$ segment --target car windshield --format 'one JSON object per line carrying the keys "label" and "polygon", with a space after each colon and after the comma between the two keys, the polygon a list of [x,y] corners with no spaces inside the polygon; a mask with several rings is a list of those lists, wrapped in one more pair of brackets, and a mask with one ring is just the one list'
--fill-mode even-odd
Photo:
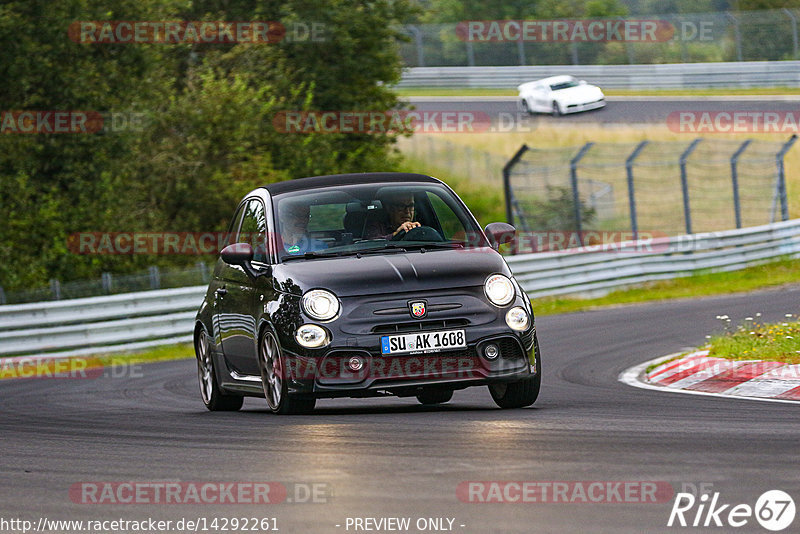
{"label": "car windshield", "polygon": [[565,89],[575,87],[579,85],[577,81],[573,80],[569,80],[560,83],[552,84],[550,86],[551,91],[556,91]]}
{"label": "car windshield", "polygon": [[434,183],[377,183],[320,188],[281,194],[273,197],[278,253],[281,261],[297,258],[334,257],[361,254],[389,254],[416,249],[432,250],[488,246],[483,234],[473,218],[449,189]]}

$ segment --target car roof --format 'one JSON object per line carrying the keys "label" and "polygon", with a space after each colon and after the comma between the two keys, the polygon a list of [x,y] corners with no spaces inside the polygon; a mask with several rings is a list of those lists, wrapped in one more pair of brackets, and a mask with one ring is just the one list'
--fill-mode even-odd
{"label": "car roof", "polygon": [[393,182],[442,183],[440,180],[427,175],[411,173],[385,172],[378,172],[374,173],[357,173],[319,176],[295,179],[273,183],[263,186],[271,195],[275,195],[284,193],[331,186]]}
{"label": "car roof", "polygon": [[536,81],[535,83],[543,83],[547,84],[560,83],[576,79],[570,75],[556,75],[558,76],[553,76],[541,79]]}

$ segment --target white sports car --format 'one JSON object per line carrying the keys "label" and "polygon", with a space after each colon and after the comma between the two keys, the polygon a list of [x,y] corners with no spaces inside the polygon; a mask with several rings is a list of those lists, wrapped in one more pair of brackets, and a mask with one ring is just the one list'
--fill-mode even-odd
{"label": "white sports car", "polygon": [[606,106],[604,95],[599,87],[592,85],[568,75],[550,77],[518,85],[522,108],[529,113],[541,112],[550,113],[555,116],[600,108]]}

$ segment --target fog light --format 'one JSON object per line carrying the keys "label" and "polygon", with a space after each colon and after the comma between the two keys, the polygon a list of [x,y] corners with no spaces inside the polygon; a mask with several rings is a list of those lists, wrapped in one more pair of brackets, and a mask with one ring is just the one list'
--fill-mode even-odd
{"label": "fog light", "polygon": [[521,331],[528,329],[530,323],[528,313],[521,307],[514,307],[508,311],[505,318],[507,324],[512,330]]}
{"label": "fog light", "polygon": [[359,356],[353,356],[348,359],[347,365],[349,369],[354,372],[358,372],[363,368],[365,363],[363,358]]}
{"label": "fog light", "polygon": [[499,356],[499,350],[497,346],[493,344],[489,344],[485,346],[483,353],[486,359],[493,360]]}
{"label": "fog light", "polygon": [[327,331],[318,325],[311,324],[307,324],[299,327],[296,332],[295,338],[298,344],[307,348],[318,348],[326,345],[330,342]]}

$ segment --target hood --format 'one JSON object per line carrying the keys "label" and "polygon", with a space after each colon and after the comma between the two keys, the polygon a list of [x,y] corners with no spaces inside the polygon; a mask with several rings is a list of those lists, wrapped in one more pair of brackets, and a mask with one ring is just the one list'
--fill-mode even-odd
{"label": "hood", "polygon": [[303,260],[297,260],[274,266],[273,276],[284,291],[301,294],[310,289],[319,288],[328,289],[340,297],[357,296],[373,294],[433,290],[444,288],[466,287],[483,285],[487,275],[495,273],[511,274],[502,256],[490,247],[464,250],[435,250],[422,253],[415,249],[406,253],[394,253],[365,255],[360,258],[352,256]]}
{"label": "hood", "polygon": [[586,84],[553,92],[552,95],[563,102],[578,103],[592,102],[604,97],[603,93],[598,87]]}

